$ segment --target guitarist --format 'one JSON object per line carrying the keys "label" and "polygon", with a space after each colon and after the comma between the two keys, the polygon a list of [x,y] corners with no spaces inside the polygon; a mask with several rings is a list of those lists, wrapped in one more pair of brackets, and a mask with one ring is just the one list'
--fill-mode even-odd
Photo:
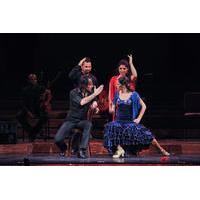
{"label": "guitarist", "polygon": [[[47,122],[48,118],[48,113],[45,106],[41,106],[43,96],[46,91],[44,87],[38,84],[38,80],[36,75],[34,74],[29,74],[28,77],[28,85],[24,88],[23,89],[21,95],[21,108],[20,112],[17,113],[17,119],[20,123],[21,124],[25,131],[29,133],[29,138],[32,143],[35,140],[36,136],[41,130],[43,125]],[[36,122],[35,124],[31,123],[34,118]]]}

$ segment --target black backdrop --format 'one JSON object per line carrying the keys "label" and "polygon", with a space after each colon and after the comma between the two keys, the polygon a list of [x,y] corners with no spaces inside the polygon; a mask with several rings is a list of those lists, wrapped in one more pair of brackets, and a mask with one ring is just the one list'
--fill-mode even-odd
{"label": "black backdrop", "polygon": [[185,91],[200,91],[200,80],[198,71],[200,64],[199,53],[200,41],[200,34],[132,34],[82,34],[78,33],[74,34],[0,34],[0,71],[1,77],[0,81],[1,89],[1,99],[10,98],[18,98],[20,89],[25,85],[26,75],[33,72],[39,75],[42,71],[44,76],[45,81],[53,79],[58,71],[64,72],[60,78],[53,86],[54,99],[66,99],[66,95],[72,87],[72,83],[68,79],[67,74],[73,66],[77,64],[82,57],[89,56],[92,60],[94,73],[97,77],[100,83],[107,85],[110,78],[114,73],[116,64],[120,59],[125,57],[128,52],[133,52],[134,56],[134,63],[139,75],[138,76],[137,90],[144,96],[150,94],[156,102],[161,102],[165,103],[172,102],[176,103],[181,102]]}

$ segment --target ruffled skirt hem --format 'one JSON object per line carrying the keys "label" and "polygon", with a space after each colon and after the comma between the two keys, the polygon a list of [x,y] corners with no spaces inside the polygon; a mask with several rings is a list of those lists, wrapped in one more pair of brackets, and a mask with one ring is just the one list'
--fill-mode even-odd
{"label": "ruffled skirt hem", "polygon": [[113,152],[117,145],[120,145],[124,147],[128,147],[133,146],[135,149],[140,150],[148,148],[154,138],[153,133],[152,135],[151,131],[141,124],[137,124],[133,122],[128,122],[112,121],[114,122],[110,122],[105,125],[104,138],[104,146],[109,152]]}

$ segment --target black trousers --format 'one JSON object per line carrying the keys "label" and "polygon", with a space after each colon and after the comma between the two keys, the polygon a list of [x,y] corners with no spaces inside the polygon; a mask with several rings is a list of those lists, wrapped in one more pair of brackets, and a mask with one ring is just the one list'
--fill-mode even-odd
{"label": "black trousers", "polygon": [[67,146],[64,141],[66,137],[70,137],[68,136],[73,132],[71,132],[73,128],[78,128],[82,129],[82,135],[79,148],[82,149],[86,150],[87,149],[90,135],[91,127],[92,129],[92,124],[90,121],[86,120],[81,120],[83,121],[65,121],[59,129],[57,133],[56,132],[55,141],[56,145],[59,147],[62,152],[66,151],[67,150]]}
{"label": "black trousers", "polygon": [[26,110],[20,110],[22,111],[18,112],[16,117],[19,122],[22,126],[25,131],[28,132],[31,139],[35,139],[37,135],[41,130],[44,124],[47,122],[48,118],[48,114],[46,112],[42,111],[41,111],[37,114],[35,114],[35,117],[39,119],[38,120],[35,126],[33,127],[28,121],[28,115]]}

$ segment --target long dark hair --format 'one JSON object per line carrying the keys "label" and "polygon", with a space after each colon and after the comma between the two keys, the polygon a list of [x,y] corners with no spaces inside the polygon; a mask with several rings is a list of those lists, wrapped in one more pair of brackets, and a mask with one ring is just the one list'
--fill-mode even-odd
{"label": "long dark hair", "polygon": [[121,65],[125,65],[125,66],[128,70],[128,72],[126,76],[129,78],[131,77],[131,71],[130,66],[127,60],[125,59],[121,59],[118,63],[117,67],[116,71],[117,69],[117,74],[119,74],[119,66]]}
{"label": "long dark hair", "polygon": [[91,81],[93,80],[87,75],[82,75],[80,79],[79,87],[81,91],[87,90],[86,89],[90,80]]}
{"label": "long dark hair", "polygon": [[120,84],[121,85],[126,87],[128,91],[131,91],[129,86],[129,82],[130,82],[129,78],[125,76],[126,77],[120,77],[118,80],[118,81]]}
{"label": "long dark hair", "polygon": [[87,87],[89,80],[88,81],[88,76],[86,75],[82,75],[80,79],[80,84],[79,82],[80,85],[78,86],[82,89]]}

